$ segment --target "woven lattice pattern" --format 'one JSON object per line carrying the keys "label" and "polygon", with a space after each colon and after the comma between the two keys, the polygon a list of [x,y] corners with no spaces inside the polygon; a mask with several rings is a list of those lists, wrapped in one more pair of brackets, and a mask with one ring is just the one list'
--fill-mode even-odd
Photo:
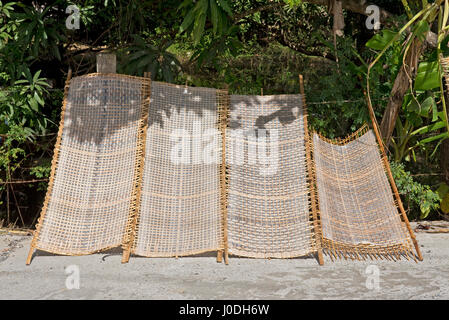
{"label": "woven lattice pattern", "polygon": [[143,256],[158,257],[179,256],[223,249],[223,227],[220,206],[220,173],[219,169],[220,149],[220,134],[218,127],[221,92],[213,89],[176,86],[158,82],[152,82],[149,118],[149,127],[147,131],[145,164],[142,185],[141,205],[137,227],[137,231],[132,252]]}
{"label": "woven lattice pattern", "polygon": [[303,95],[253,96],[228,95],[226,91],[173,85],[130,76],[107,74],[93,74],[73,79],[67,84],[47,194],[28,258],[29,264],[34,248],[58,254],[77,255],[87,254],[123,245],[125,263],[130,253],[151,257],[182,256],[220,250],[218,261],[224,256],[227,264],[227,253],[256,258],[292,258],[317,252],[320,260],[322,248],[333,257],[413,257],[412,241],[420,257],[419,249],[403,209],[382,145],[376,145],[381,138],[366,127],[344,140],[329,140],[314,133],[311,138],[306,130],[307,118]]}
{"label": "woven lattice pattern", "polygon": [[410,235],[401,219],[386,175],[384,166],[375,137],[372,131],[365,128],[353,137],[343,141],[331,141],[321,137],[316,132],[313,136],[314,159],[316,168],[316,180],[324,246],[331,252],[339,254],[373,254],[392,255],[411,254],[412,249]]}
{"label": "woven lattice pattern", "polygon": [[259,258],[286,258],[306,255],[316,250],[312,234],[313,225],[309,213],[309,198],[305,149],[304,113],[301,95],[257,96],[245,96],[233,95],[230,99],[230,112],[229,127],[226,134],[227,142],[226,149],[227,155],[226,160],[228,168],[228,226],[229,252],[238,255]]}
{"label": "woven lattice pattern", "polygon": [[77,255],[86,254],[121,245],[131,205],[134,182],[134,167],[138,156],[137,149],[139,144],[138,135],[142,113],[142,93],[145,83],[143,79],[116,75],[94,75],[76,77],[71,80],[63,111],[62,131],[55,152],[55,172],[50,182],[49,190],[35,241],[35,248],[59,254]]}

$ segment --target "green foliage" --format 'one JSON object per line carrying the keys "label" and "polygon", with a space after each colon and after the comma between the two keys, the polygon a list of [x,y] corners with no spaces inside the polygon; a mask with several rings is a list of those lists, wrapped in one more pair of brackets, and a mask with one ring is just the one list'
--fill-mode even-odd
{"label": "green foliage", "polygon": [[[444,99],[442,99],[440,64],[437,58],[439,50],[435,49],[429,54],[425,55],[423,61],[420,62],[414,82],[414,86],[410,85],[408,93],[403,101],[402,111],[396,121],[395,134],[391,142],[395,161],[400,162],[404,160],[409,161],[413,158],[416,162],[416,152],[423,152],[427,155],[430,150],[431,157],[435,156],[442,141],[449,136],[447,132],[441,133],[441,129],[448,127],[447,120],[444,115],[445,107]],[[385,62],[385,56],[390,55],[390,64],[395,65],[396,70],[402,67],[404,60],[404,55],[410,48],[411,42],[415,37],[424,42],[427,33],[430,29],[428,20],[430,16],[422,10],[415,18],[415,24],[411,19],[407,24],[412,28],[411,36],[405,37],[405,26],[398,32],[390,30],[385,30],[373,36],[365,45],[370,48],[381,52],[377,56],[377,68]],[[370,65],[371,71],[376,69],[376,60]],[[440,102],[443,112],[438,112]],[[392,73],[390,79],[394,79],[396,74]],[[446,44],[449,39],[443,39]],[[410,78],[410,83],[414,80]]]}
{"label": "green foliage", "polygon": [[417,74],[415,80],[415,90],[431,90],[437,88],[439,88],[440,84],[439,64],[438,61],[434,61],[430,62],[426,61],[420,63],[418,69]]}
{"label": "green foliage", "polygon": [[10,23],[9,19],[11,16],[11,14],[14,10],[14,5],[16,4],[15,2],[11,2],[3,4],[0,0],[0,46],[2,46],[10,40],[13,39],[12,34],[12,32],[16,30],[17,25],[14,23]]}
{"label": "green foliage", "polygon": [[221,56],[231,55],[232,56],[237,56],[239,52],[242,47],[242,45],[238,39],[237,34],[239,30],[235,25],[227,30],[224,34],[219,37],[204,37],[202,43],[195,48],[197,48],[191,57],[191,61],[197,61],[198,67],[202,67],[205,63],[209,63],[214,64],[215,67],[219,68],[216,62],[217,58]]}
{"label": "green foliage", "polygon": [[439,210],[440,199],[437,193],[432,191],[430,187],[426,185],[423,185],[414,180],[410,173],[406,171],[403,164],[392,161],[391,165],[392,173],[399,191],[404,198],[409,207],[409,218],[414,219],[418,218],[425,219],[434,210]]}
{"label": "green foliage", "polygon": [[[382,117],[395,78],[402,63],[410,36],[423,39],[427,31],[440,29],[431,20],[438,12],[423,14],[402,33],[396,30],[405,18],[403,6],[400,1],[377,0],[376,4],[394,15],[392,21],[387,22],[390,29],[375,33],[365,28],[365,16],[345,10],[345,37],[338,37],[336,49],[332,41],[332,16],[326,7],[299,0],[254,1],[242,0],[167,0],[163,1],[141,0],[69,0],[47,1],[35,2],[0,2],[0,128],[3,163],[0,167],[0,177],[6,179],[5,165],[15,169],[9,177],[17,180],[45,179],[50,171],[51,152],[61,105],[64,74],[70,65],[76,76],[95,70],[95,52],[106,49],[118,53],[118,72],[141,76],[147,71],[152,73],[152,79],[196,86],[223,88],[228,84],[230,93],[247,94],[299,93],[298,74],[304,74],[311,126],[329,137],[345,136],[369,120],[364,95],[368,66],[378,51],[386,50],[369,71],[373,86],[370,91],[378,119]],[[427,49],[410,92],[404,102],[396,130],[394,154],[397,160],[416,159],[405,163],[417,172],[427,165],[428,158],[435,163],[442,139],[446,137],[442,97],[438,92],[441,84],[438,56],[439,52],[449,55],[449,36],[440,33],[440,51]],[[74,3],[80,8],[81,30],[66,30],[66,7]],[[18,186],[21,195],[28,194],[30,200],[40,190],[45,190],[46,183]],[[413,1],[407,10],[412,15],[420,10],[421,1]],[[418,203],[410,200],[411,212],[422,211]],[[35,199],[29,206],[36,209],[41,203]],[[440,19],[443,26],[448,11]]]}
{"label": "green foliage", "polygon": [[[319,76],[315,79],[317,87],[316,94],[308,95],[310,120],[311,126],[316,130],[331,138],[339,136],[344,136],[356,130],[369,120],[369,116],[363,91],[362,80],[366,73],[366,63],[363,58],[359,55],[352,40],[348,39],[340,39],[338,43],[339,50],[338,52],[339,60],[338,64],[331,64],[326,72],[320,71]],[[329,48],[333,48],[333,44],[329,42],[323,41]]]}
{"label": "green foliage", "polygon": [[[415,96],[414,90],[427,91],[438,88],[438,94],[441,98],[442,116],[438,122],[446,127],[446,132],[435,135],[421,140],[418,145],[421,146],[430,142],[439,141],[436,147],[445,139],[449,138],[449,124],[443,86],[442,77],[441,63],[440,59],[443,52],[442,48],[442,44],[447,45],[448,29],[449,5],[449,1],[437,1],[431,4],[424,1],[418,6],[413,6],[414,10],[410,8],[408,1],[403,0],[403,5],[407,13],[409,19],[405,25],[397,32],[382,32],[382,34],[375,35],[366,45],[380,51],[368,68],[367,79],[368,95],[370,95],[370,72],[386,53],[393,46],[400,40],[401,46],[405,49],[395,53],[398,57],[402,57],[400,64],[402,68],[406,62],[405,58],[416,39],[420,42],[424,42],[431,26],[438,16],[436,27],[438,39],[437,49],[431,54],[429,59],[420,63],[417,72],[414,89],[412,85],[413,80],[409,74],[410,90],[415,102],[406,104],[406,111],[408,117],[413,116],[415,120],[422,116],[422,112],[407,108],[418,104],[421,110],[420,103]],[[396,161],[405,155],[404,151],[407,143],[413,135],[422,133],[429,128],[410,131],[414,124],[409,122],[402,125],[401,120],[398,120],[396,128],[399,135],[399,143],[396,140]],[[433,116],[432,121],[436,121],[437,107],[432,95],[431,100],[425,99],[433,108]],[[410,35],[406,36],[404,35],[411,29]],[[399,144],[400,146],[401,151],[397,153]],[[429,114],[425,110],[423,114]],[[406,121],[410,121],[409,117]]]}
{"label": "green foliage", "polygon": [[[51,161],[47,160],[42,163],[38,163],[33,166],[30,170],[29,172],[30,176],[35,177],[38,179],[42,179],[49,178],[51,173]],[[47,187],[47,182],[43,181],[44,182],[39,182],[36,188],[37,191],[46,191]]]}
{"label": "green foliage", "polygon": [[180,5],[179,9],[186,9],[188,10],[180,27],[180,32],[186,32],[191,34],[193,39],[194,45],[198,45],[205,31],[206,21],[210,21],[212,25],[212,30],[214,35],[222,35],[226,33],[230,24],[228,18],[232,16],[232,11],[230,3],[228,0],[199,0],[195,2],[192,0],[186,0]]}
{"label": "green foliage", "polygon": [[[192,63],[187,66],[178,81],[180,83],[187,83],[196,86],[205,86],[209,87],[222,88],[226,85],[229,86],[229,92],[233,94],[260,94],[262,89],[264,94],[297,93],[299,89],[298,76],[300,72],[307,71],[307,62],[305,58],[299,54],[287,48],[274,44],[267,47],[261,47],[256,44],[241,49],[240,53],[235,56],[229,53],[218,57],[212,62],[205,62],[203,66],[199,69],[196,64]],[[312,74],[307,74],[307,79],[311,79]]]}
{"label": "green foliage", "polygon": [[163,80],[169,82],[173,82],[177,74],[179,73],[181,66],[176,56],[168,51],[168,48],[173,44],[170,40],[158,46],[153,45],[147,42],[141,37],[137,35],[133,35],[134,43],[122,53],[122,60],[118,69],[126,74],[143,76],[144,72],[151,72],[152,79]]}
{"label": "green foliage", "polygon": [[439,187],[436,191],[440,199],[440,203],[441,211],[445,214],[449,214],[449,185],[448,185],[445,183],[441,183]]}
{"label": "green foliage", "polygon": [[61,56],[59,46],[66,38],[62,31],[66,29],[63,23],[53,18],[50,13],[51,6],[48,6],[43,9],[38,9],[33,6],[28,7],[28,6],[21,5],[24,12],[22,13],[16,13],[14,18],[18,21],[19,27],[17,28],[16,37],[17,45],[23,49],[23,55],[29,55],[36,59],[44,55],[47,57],[54,57],[61,61]]}
{"label": "green foliage", "polygon": [[38,165],[33,167],[30,171],[30,175],[34,176],[37,178],[47,178],[50,176],[51,170],[51,164],[49,163],[46,164],[48,165]]}
{"label": "green foliage", "polygon": [[[416,162],[416,149],[423,151],[431,150],[431,158],[435,155],[443,139],[442,139],[447,133],[438,133],[441,129],[445,128],[445,124],[442,113],[437,111],[437,104],[435,100],[435,94],[433,92],[417,91],[416,95],[409,94],[404,100],[402,109],[403,113],[397,120],[395,129],[397,134],[392,140],[392,145],[395,161],[400,162],[403,160],[411,161],[411,154]],[[438,143],[432,143],[438,140]]]}
{"label": "green foliage", "polygon": [[291,7],[293,7],[294,8],[298,6],[302,3],[303,3],[303,0],[284,0],[285,3]]}
{"label": "green foliage", "polygon": [[6,171],[6,180],[10,180],[10,178],[14,171],[20,167],[20,162],[16,161],[22,157],[26,155],[25,150],[19,146],[23,143],[30,137],[30,132],[25,128],[19,125],[15,125],[11,125],[6,138],[2,139],[2,143],[0,147],[0,168]]}
{"label": "green foliage", "polygon": [[385,48],[386,48],[389,43],[394,40],[394,39],[397,34],[398,33],[388,29],[384,29],[379,33],[374,35],[370,40],[365,43],[366,47],[376,50],[381,51]]}
{"label": "green foliage", "polygon": [[0,116],[5,121],[11,125],[20,125],[25,127],[29,132],[42,134],[46,132],[49,120],[47,117],[42,114],[42,110],[45,105],[44,99],[48,93],[47,89],[49,86],[45,78],[40,77],[41,72],[37,71],[33,76],[28,69],[23,74],[24,79],[15,81],[14,85],[4,90],[0,90]]}

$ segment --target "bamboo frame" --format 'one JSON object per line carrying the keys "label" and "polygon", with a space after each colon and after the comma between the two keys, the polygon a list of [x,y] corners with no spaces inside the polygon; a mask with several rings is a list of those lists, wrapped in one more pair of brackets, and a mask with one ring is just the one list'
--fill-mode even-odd
{"label": "bamboo frame", "polygon": [[[150,257],[180,257],[224,250],[223,235],[224,230],[221,200],[220,150],[213,150],[219,158],[209,163],[203,163],[201,158],[199,165],[191,166],[192,162],[184,163],[172,158],[175,140],[171,139],[175,130],[182,128],[184,138],[193,144],[195,139],[203,135],[203,131],[197,129],[213,129],[215,141],[220,149],[220,115],[221,105],[226,101],[227,91],[210,88],[189,87],[153,81],[151,87],[151,108],[149,112],[149,119],[152,124],[147,131],[147,146],[145,154],[146,158],[143,175],[141,207],[136,228],[136,234],[131,253],[137,256]],[[208,186],[204,188],[200,181],[208,182]],[[201,127],[196,127],[197,121],[201,121]],[[163,116],[161,110],[168,110]],[[193,152],[198,150],[192,147]],[[190,156],[194,155],[189,150]]]}
{"label": "bamboo frame", "polygon": [[[39,237],[44,220],[46,216],[53,191],[57,166],[59,162],[63,134],[65,127],[65,120],[67,105],[68,94],[70,85],[72,78],[72,72],[69,68],[69,71],[65,86],[63,102],[61,110],[61,117],[59,125],[52,163],[51,171],[46,195],[40,217],[38,220],[29,252],[26,263],[28,266],[31,262],[33,253],[35,249],[39,249],[38,245]],[[102,248],[79,253],[75,253],[70,251],[49,249],[43,249],[43,250],[51,253],[72,256],[76,256],[96,253],[118,247],[123,243],[123,239],[116,245],[110,245]],[[130,76],[126,75],[121,75],[114,73],[104,74],[96,73],[92,73],[82,76],[82,78],[93,78],[99,75],[103,75],[115,78],[137,79],[141,81],[141,77]],[[131,202],[130,207],[134,206]]]}
{"label": "bamboo frame", "polygon": [[[237,121],[228,132],[228,148],[233,149],[228,159],[230,167],[229,178],[229,235],[229,250],[231,254],[244,257],[269,259],[302,257],[315,255],[316,251],[307,166],[304,123],[303,98],[299,92],[295,94],[273,95],[264,96],[256,95],[230,95],[231,111],[230,118]],[[260,169],[264,164],[251,161],[245,154],[237,161],[232,161],[235,152],[251,152],[250,145],[255,153],[259,142],[256,130],[261,129],[278,131],[280,136],[276,136],[277,152],[277,168],[267,176],[261,175]],[[248,137],[239,137],[240,132],[248,130]],[[236,129],[236,135],[230,135]],[[275,141],[270,138],[270,143]]]}
{"label": "bamboo frame", "polygon": [[[391,169],[385,149],[383,140],[380,133],[375,116],[374,110],[371,102],[369,98],[366,99],[370,117],[375,135],[382,155],[382,158],[387,175],[391,186],[399,209],[401,213],[403,219],[409,232],[417,254],[419,261],[423,261],[422,253],[421,252],[415,235],[412,229],[400,197],[394,178],[392,174]],[[366,92],[364,92],[366,98],[367,97]]]}
{"label": "bamboo frame", "polygon": [[322,238],[321,234],[322,234],[318,217],[317,202],[317,194],[315,188],[315,182],[314,165],[312,159],[312,149],[310,135],[308,127],[308,117],[306,99],[304,85],[304,79],[302,75],[299,75],[300,92],[302,96],[303,102],[303,109],[304,114],[303,116],[305,136],[306,154],[308,176],[310,193],[311,208],[313,220],[315,235],[314,234],[319,265],[324,265],[324,263],[321,245],[319,240]]}
{"label": "bamboo frame", "polygon": [[219,106],[219,128],[221,132],[221,152],[220,175],[220,204],[222,213],[223,245],[224,249],[217,252],[217,262],[221,263],[224,255],[224,261],[227,266],[229,262],[228,259],[229,255],[228,244],[228,213],[227,209],[228,205],[228,170],[226,162],[226,134],[228,126],[230,98],[227,87],[226,90],[218,92]]}
{"label": "bamboo frame", "polygon": [[[395,245],[382,247],[377,252],[371,247],[364,245],[357,246],[353,248],[344,244],[338,244],[323,238],[318,195],[316,185],[316,171],[313,152],[313,141],[308,126],[308,117],[303,75],[299,75],[300,92],[303,104],[303,118],[306,154],[307,176],[311,214],[308,221],[313,223],[311,240],[314,244],[312,253],[316,252],[319,264],[323,266],[323,249],[334,245],[345,249],[331,250],[331,258],[341,256],[359,260],[366,256],[373,258],[399,259],[401,254],[400,247]],[[142,184],[145,160],[146,139],[149,119],[150,101],[152,83],[149,73],[145,73],[145,79],[139,78],[143,83],[141,91],[142,106],[138,120],[137,143],[131,201],[124,235],[122,241],[123,254],[121,263],[127,263],[133,251],[139,219],[142,193]],[[223,258],[226,265],[228,265],[229,246],[228,241],[228,167],[226,161],[226,144],[231,99],[227,89],[225,90],[217,90],[218,127],[221,133],[221,161],[219,165],[220,175],[220,206],[223,235],[222,242],[217,252],[217,262],[222,262]],[[37,247],[38,237],[46,214],[53,189],[56,170],[59,159],[64,124],[67,99],[72,72],[69,70],[64,90],[64,98],[62,106],[60,123],[56,142],[48,188],[41,215],[38,221],[26,262],[28,266],[31,262],[34,251]],[[383,165],[393,191],[397,206],[406,225],[417,254],[419,261],[423,260],[417,241],[409,222],[400,198],[391,170],[383,143],[376,121],[371,102],[367,100],[373,127],[379,149],[381,153]],[[337,145],[343,145],[353,140],[368,131],[368,126],[364,126],[351,136],[344,139],[331,140],[320,137],[324,140]],[[413,252],[410,240],[410,257]],[[91,74],[92,77],[98,74]],[[98,251],[109,249],[105,248]]]}
{"label": "bamboo frame", "polygon": [[[399,244],[386,242],[381,244],[362,243],[356,244],[349,244],[340,240],[332,240],[325,238],[323,233],[321,239],[323,248],[333,262],[336,259],[366,260],[367,258],[374,259],[400,260],[402,256],[408,260],[412,259],[417,261],[416,256],[413,252],[412,242],[406,231],[404,226],[400,226],[404,228],[404,242]],[[378,142],[372,130],[365,124],[354,133],[343,139],[328,139],[317,133],[318,141],[340,147],[345,146],[359,139],[367,140],[366,135],[370,136],[373,141],[368,145],[375,150],[378,154],[383,173],[387,179],[387,170],[385,166],[385,158],[381,156]],[[398,212],[399,208],[396,200],[394,200],[394,207],[399,220],[401,224],[403,223],[401,217],[403,216]],[[391,188],[390,182],[385,178],[386,186]],[[391,192],[390,188],[389,194],[394,197]],[[310,142],[313,146],[314,139]]]}
{"label": "bamboo frame", "polygon": [[130,207],[130,212],[128,222],[122,247],[124,249],[121,263],[128,263],[133,247],[136,234],[136,230],[139,218],[141,197],[143,173],[145,161],[146,139],[147,134],[149,113],[151,94],[151,72],[144,72],[145,83],[142,92],[142,100],[144,103],[141,112],[140,123],[137,141],[138,146],[136,154],[136,164],[134,176],[135,185],[133,190],[132,203]]}
{"label": "bamboo frame", "polygon": [[26,265],[30,265],[34,251],[36,247],[37,238],[40,232],[48,207],[54,184],[55,174],[57,165],[59,158],[59,154],[63,131],[68,92],[71,78],[72,76],[72,71],[73,70],[69,69],[67,77],[64,88],[64,95],[63,102],[61,110],[61,115],[57,137],[51,166],[51,171],[47,191],[44,202],[41,214],[37,224],[36,229],[33,234],[33,237],[28,255],[26,262]]}

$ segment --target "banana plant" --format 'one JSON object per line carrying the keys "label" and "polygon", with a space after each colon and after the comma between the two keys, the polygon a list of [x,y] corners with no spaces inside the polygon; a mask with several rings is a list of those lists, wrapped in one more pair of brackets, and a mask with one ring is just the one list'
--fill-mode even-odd
{"label": "banana plant", "polygon": [[[419,143],[424,144],[437,140],[441,140],[449,138],[449,123],[447,115],[447,110],[442,79],[442,75],[441,56],[443,51],[447,51],[448,32],[449,4],[449,0],[438,0],[431,4],[426,1],[422,1],[422,10],[413,15],[407,0],[401,0],[406,10],[409,20],[398,32],[388,30],[384,30],[381,34],[377,35],[367,43],[367,46],[380,51],[368,67],[367,76],[367,89],[369,106],[371,106],[370,85],[370,72],[372,69],[392,46],[399,41],[402,41],[403,53],[402,65],[405,65],[405,58],[413,42],[417,38],[422,41],[424,41],[434,22],[438,18],[438,35],[437,49],[434,56],[434,60],[422,61],[419,65],[413,88],[413,79],[410,78],[410,92],[413,98],[418,105],[420,104],[416,96],[416,92],[420,90],[428,90],[439,89],[439,94],[441,98],[441,116],[437,118],[433,117],[436,123],[432,123],[432,128],[444,128],[445,132],[436,134],[432,137],[424,139]],[[438,130],[424,129],[420,128],[417,132],[413,131],[408,132],[416,134]],[[396,148],[398,145],[398,141],[396,141]],[[447,47],[442,47],[444,43]]]}
{"label": "banana plant", "polygon": [[[416,97],[409,95],[406,99],[402,109],[405,116],[403,121],[399,116],[396,122],[396,135],[392,140],[392,148],[395,162],[400,162],[404,159],[409,162],[412,156],[416,162],[415,148],[425,148],[427,144],[436,140],[440,140],[430,156],[433,157],[442,141],[441,136],[447,133],[432,135],[445,127],[443,116],[443,112],[438,112],[434,95],[428,96],[428,93],[424,91],[418,91]],[[420,138],[425,134],[426,138]]]}

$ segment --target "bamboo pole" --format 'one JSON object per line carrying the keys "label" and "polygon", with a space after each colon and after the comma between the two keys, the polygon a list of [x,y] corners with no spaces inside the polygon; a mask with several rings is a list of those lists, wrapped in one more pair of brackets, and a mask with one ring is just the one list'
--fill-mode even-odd
{"label": "bamboo pole", "polygon": [[217,253],[217,263],[222,263],[223,257],[223,250],[219,250]]}
{"label": "bamboo pole", "polygon": [[[423,262],[423,258],[415,235],[412,229],[406,213],[395,182],[388,159],[384,145],[384,143],[379,130],[375,116],[374,110],[372,105],[370,99],[366,99],[369,112],[370,118],[372,122],[374,132],[382,155],[382,158],[387,175],[395,197],[400,211],[407,228],[409,232],[417,254],[419,260]],[[367,97],[366,92],[364,92],[366,98]]]}
{"label": "bamboo pole", "polygon": [[70,82],[72,75],[72,71],[69,67],[67,78],[65,83],[64,92],[64,97],[62,106],[60,119],[59,128],[55,145],[51,168],[51,171],[47,191],[40,217],[37,224],[36,229],[34,232],[33,237],[28,255],[26,261],[26,265],[30,265],[34,251],[36,247],[36,242],[42,226],[48,207],[53,187],[57,163],[59,159],[59,154],[62,137],[67,99]]}
{"label": "bamboo pole", "polygon": [[222,140],[221,141],[221,152],[220,177],[220,200],[222,216],[223,240],[223,244],[224,248],[222,251],[218,251],[217,256],[217,262],[222,262],[223,256],[226,266],[229,263],[228,258],[228,213],[227,209],[228,205],[227,191],[227,179],[226,146],[226,134],[228,123],[228,116],[230,100],[227,86],[226,89],[219,93],[219,125],[221,133]]}
{"label": "bamboo pole", "polygon": [[145,160],[146,140],[147,133],[151,91],[151,72],[145,72],[144,75],[145,79],[142,91],[142,100],[144,101],[141,113],[141,128],[138,137],[138,141],[137,160],[134,179],[135,183],[133,193],[133,202],[130,209],[130,218],[128,222],[126,236],[129,238],[124,240],[124,249],[121,263],[128,263],[134,243],[140,211],[141,197],[142,184]]}
{"label": "bamboo pole", "polygon": [[321,245],[320,243],[321,239],[321,231],[318,222],[317,202],[315,190],[315,178],[314,174],[311,150],[310,145],[311,138],[309,135],[307,106],[305,97],[304,80],[302,75],[299,75],[300,92],[303,99],[304,125],[306,153],[307,166],[308,172],[310,189],[311,205],[313,221],[315,234],[317,239],[316,240],[317,252],[319,265],[323,265],[324,263]]}

